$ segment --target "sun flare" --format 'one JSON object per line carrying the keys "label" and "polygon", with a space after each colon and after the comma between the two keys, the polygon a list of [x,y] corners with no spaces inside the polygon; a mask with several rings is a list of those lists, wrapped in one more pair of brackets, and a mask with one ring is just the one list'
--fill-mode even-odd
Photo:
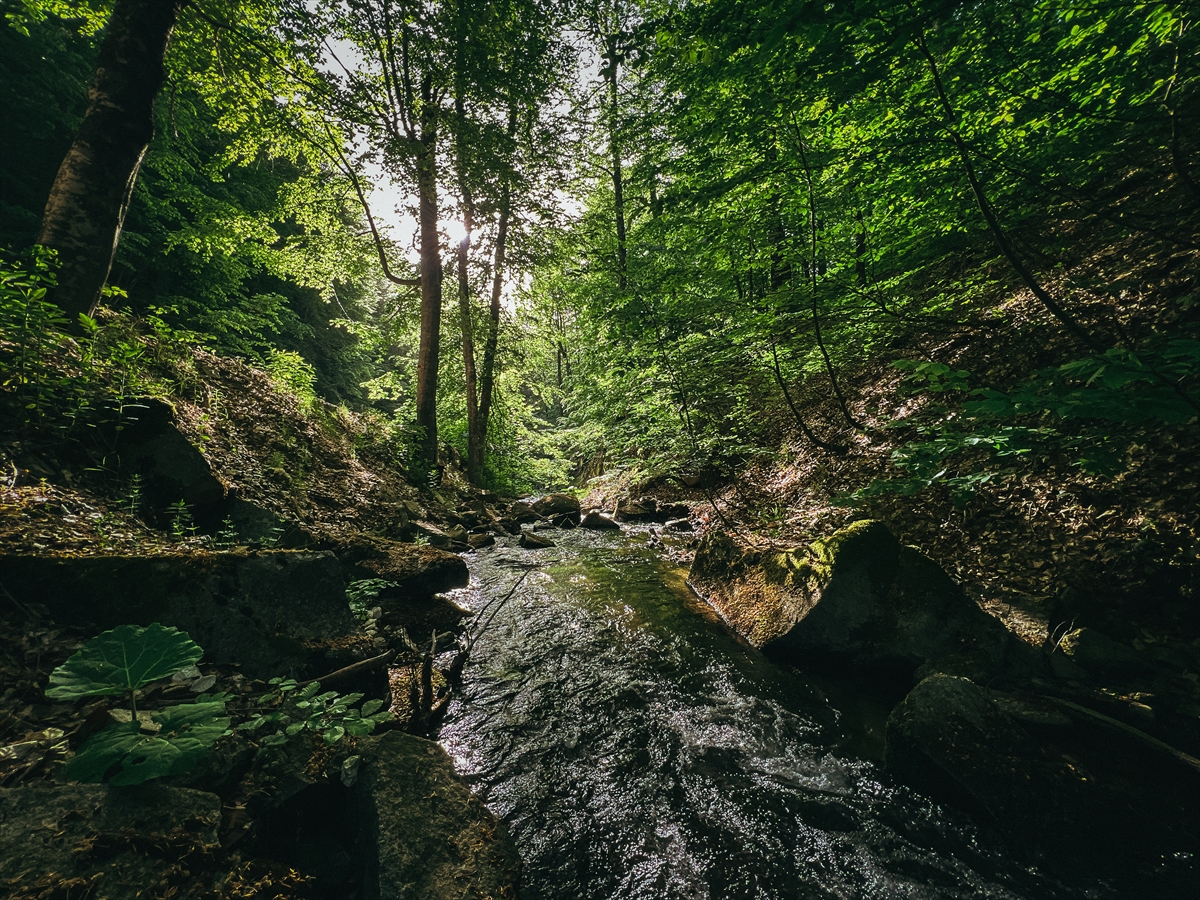
{"label": "sun flare", "polygon": [[441,222],[441,228],[453,245],[458,245],[467,237],[468,233],[462,222],[455,220]]}

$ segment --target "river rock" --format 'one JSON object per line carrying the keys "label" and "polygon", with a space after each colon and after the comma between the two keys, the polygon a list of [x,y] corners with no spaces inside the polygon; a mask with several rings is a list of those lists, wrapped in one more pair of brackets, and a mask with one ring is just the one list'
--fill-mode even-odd
{"label": "river rock", "polygon": [[1119,643],[1093,628],[1078,628],[1066,634],[1059,643],[1059,648],[1066,657],[1090,673],[1101,675],[1128,673],[1142,667],[1143,663],[1136,652],[1130,647]]}
{"label": "river rock", "polygon": [[543,537],[530,531],[522,531],[521,535],[518,542],[521,547],[528,549],[542,549],[555,546],[554,542],[548,538]]}
{"label": "river rock", "polygon": [[620,530],[620,524],[597,510],[590,510],[582,519],[580,523],[580,527],[593,530]]}
{"label": "river rock", "polygon": [[687,518],[691,511],[686,503],[660,503],[654,496],[644,496],[634,500],[619,501],[614,518],[621,522],[651,522],[664,523],[670,520]]}
{"label": "river rock", "polygon": [[653,497],[645,497],[635,500],[629,499],[618,502],[614,517],[621,522],[634,522],[654,519],[657,511],[657,500]]}
{"label": "river rock", "polygon": [[338,553],[353,579],[381,579],[389,583],[378,592],[378,602],[382,609],[381,621],[385,626],[402,627],[414,634],[436,628],[442,630],[455,629],[470,613],[439,594],[469,584],[469,573],[465,561],[456,554],[432,546],[366,538],[339,546]]}
{"label": "river rock", "polygon": [[1120,731],[1091,729],[1087,717],[1069,719],[1053,701],[1029,700],[984,689],[967,679],[936,674],[922,681],[892,712],[886,726],[886,765],[894,774],[935,798],[958,805],[991,821],[1034,858],[1051,868],[1137,879],[1138,867],[1172,853],[1195,853],[1198,848],[1191,815],[1200,796],[1200,773],[1144,740],[1122,740]]}
{"label": "river rock", "polygon": [[287,551],[232,552],[146,557],[117,556],[76,558],[0,555],[0,584],[20,601],[45,604],[55,621],[99,632],[123,623],[145,625],[157,622],[184,630],[204,649],[206,661],[239,664],[247,675],[264,679],[279,675],[311,677],[372,654],[370,644],[346,602],[343,566],[331,552]]}
{"label": "river rock", "polygon": [[471,549],[476,550],[494,546],[496,542],[494,536],[489,533],[483,533],[479,534],[472,534],[468,536],[467,542]]}
{"label": "river rock", "polygon": [[399,732],[390,732],[380,737],[364,740],[363,767],[355,788],[360,810],[359,819],[367,834],[361,889],[364,897],[382,900],[464,900],[516,897],[520,871],[520,857],[505,827],[469,791],[456,774],[449,756],[437,743]]}
{"label": "river rock", "polygon": [[573,525],[578,525],[581,518],[580,504],[578,499],[567,494],[555,493],[543,496],[533,503],[533,509],[538,515],[553,521],[565,518],[569,519]]}
{"label": "river rock", "polygon": [[682,518],[672,519],[665,522],[663,526],[663,532],[676,533],[683,533],[693,531],[693,526],[689,518]]}
{"label": "river rock", "polygon": [[924,662],[970,649],[997,660],[1002,659],[1012,638],[1004,625],[972,603],[938,565],[915,549],[901,546],[884,524],[874,521],[859,521],[810,546],[785,550],[743,550],[722,532],[712,532],[700,543],[688,581],[743,637],[772,656],[800,666],[831,666],[911,672]]}
{"label": "river rock", "polygon": [[510,516],[502,516],[497,518],[493,526],[497,534],[506,533],[515,535],[520,533],[520,525],[515,519]]}
{"label": "river rock", "polygon": [[189,893],[191,876],[180,864],[181,856],[194,851],[217,851],[222,802],[215,794],[154,784],[126,787],[75,784],[61,785],[39,784],[0,790],[0,883],[12,897],[87,897],[119,900]]}
{"label": "river rock", "polygon": [[509,508],[509,517],[519,525],[536,521],[539,517],[532,504],[527,501],[518,500],[513,502]]}

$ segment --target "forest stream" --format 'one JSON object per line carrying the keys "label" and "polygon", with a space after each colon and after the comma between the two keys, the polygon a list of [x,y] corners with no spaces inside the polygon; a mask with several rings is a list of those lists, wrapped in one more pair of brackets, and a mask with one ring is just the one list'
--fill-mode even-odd
{"label": "forest stream", "polygon": [[739,643],[689,591],[683,570],[673,569],[646,545],[646,533],[599,534],[555,531],[556,547],[535,552],[508,545],[470,556],[472,582],[456,599],[482,612],[460,699],[452,704],[440,739],[473,789],[510,827],[524,860],[522,897],[537,900],[597,898],[986,898],[1075,896],[1073,892],[1019,865],[995,837],[964,816],[889,780],[876,762],[854,756],[854,728],[816,686]]}

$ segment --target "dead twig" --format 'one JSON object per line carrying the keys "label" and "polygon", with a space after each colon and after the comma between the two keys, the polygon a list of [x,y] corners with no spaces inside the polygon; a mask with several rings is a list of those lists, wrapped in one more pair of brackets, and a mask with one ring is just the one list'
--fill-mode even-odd
{"label": "dead twig", "polygon": [[321,677],[298,682],[296,687],[302,687],[314,683],[325,683],[346,678],[382,667],[391,662],[397,655],[397,650],[389,650],[381,655],[357,662]]}

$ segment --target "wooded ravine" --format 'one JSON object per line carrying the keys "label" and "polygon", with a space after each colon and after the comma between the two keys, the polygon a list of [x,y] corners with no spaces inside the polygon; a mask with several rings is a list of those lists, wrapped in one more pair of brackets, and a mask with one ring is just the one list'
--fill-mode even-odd
{"label": "wooded ravine", "polygon": [[1200,4],[1125,0],[603,0],[0,0],[0,883],[16,897],[600,897],[1187,897],[1200,883]]}

